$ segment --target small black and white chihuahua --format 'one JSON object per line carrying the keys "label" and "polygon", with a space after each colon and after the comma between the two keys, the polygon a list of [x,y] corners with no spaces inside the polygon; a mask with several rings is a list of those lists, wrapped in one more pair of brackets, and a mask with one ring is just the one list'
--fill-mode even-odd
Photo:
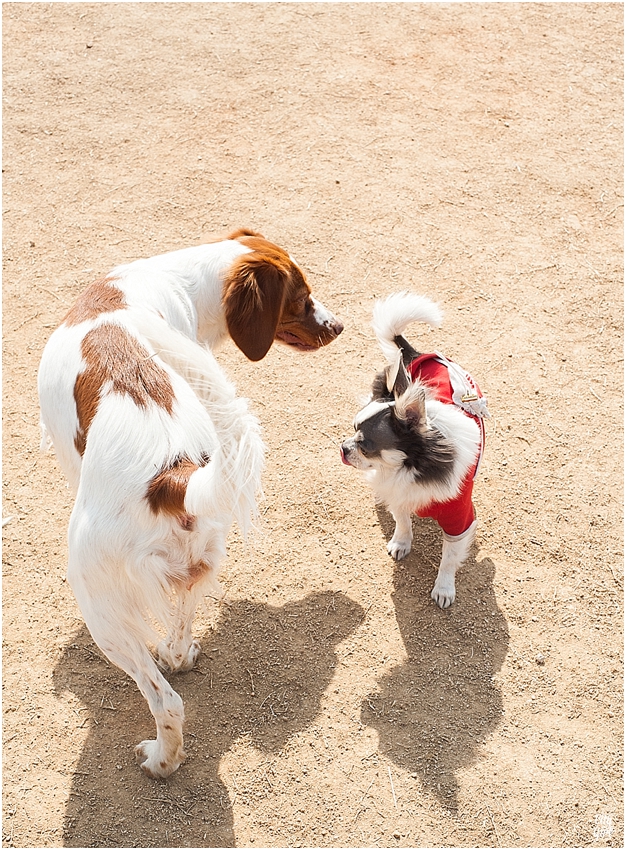
{"label": "small black and white chihuahua", "polygon": [[474,538],[476,522],[472,498],[473,483],[484,447],[484,418],[489,416],[485,398],[471,377],[459,366],[438,353],[419,354],[402,335],[406,327],[413,322],[424,322],[434,327],[441,325],[442,315],[437,305],[425,297],[410,293],[399,293],[377,302],[373,312],[373,328],[389,365],[373,381],[370,400],[356,416],[354,422],[355,435],[341,444],[342,462],[365,472],[377,500],[390,511],[396,523],[394,534],[387,547],[389,554],[399,561],[410,552],[412,543],[412,514],[435,518],[444,533],[441,563],[431,596],[441,608],[447,608],[455,600],[455,573],[468,556]]}

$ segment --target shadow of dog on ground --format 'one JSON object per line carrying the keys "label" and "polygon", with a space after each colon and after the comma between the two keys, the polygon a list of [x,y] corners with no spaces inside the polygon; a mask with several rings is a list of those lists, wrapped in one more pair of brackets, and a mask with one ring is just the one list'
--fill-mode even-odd
{"label": "shadow of dog on ground", "polygon": [[180,770],[166,780],[152,781],[134,763],[133,747],[150,728],[151,718],[145,702],[132,681],[100,655],[84,626],[65,650],[54,672],[56,693],[74,692],[84,704],[91,729],[75,771],[64,823],[64,846],[182,846],[235,847],[232,807],[228,792],[218,774],[221,758],[243,735],[255,748],[271,753],[279,752],[291,737],[311,724],[319,710],[321,697],[331,681],[336,663],[335,648],[361,623],[363,608],[341,593],[319,592],[279,607],[242,600],[222,606],[216,628],[202,636],[204,650],[194,670],[171,677],[186,705],[185,746],[188,757]]}
{"label": "shadow of dog on ground", "polygon": [[[399,628],[409,659],[381,678],[377,692],[368,695],[362,704],[361,721],[378,731],[380,752],[418,779],[449,810],[456,811],[458,803],[458,770],[474,763],[480,756],[480,747],[501,722],[503,710],[502,694],[493,679],[506,657],[509,639],[507,623],[495,600],[493,585],[495,566],[489,558],[478,561],[471,555],[458,574],[458,592],[456,603],[442,611],[430,598],[441,552],[441,531],[433,521],[416,519],[413,550],[402,562],[389,561],[393,572],[393,598]],[[379,520],[387,539],[393,534],[394,521],[383,508],[378,508]]]}

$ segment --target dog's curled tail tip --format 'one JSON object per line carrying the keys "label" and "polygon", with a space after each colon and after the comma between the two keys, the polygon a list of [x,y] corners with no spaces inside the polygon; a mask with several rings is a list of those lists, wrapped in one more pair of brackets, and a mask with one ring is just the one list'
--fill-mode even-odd
{"label": "dog's curled tail tip", "polygon": [[439,306],[428,297],[409,292],[402,292],[393,294],[384,299],[378,300],[374,306],[372,323],[377,337],[380,341],[391,341],[396,336],[402,334],[406,327],[415,322],[422,322],[438,328],[443,322],[443,314]]}
{"label": "dog's curled tail tip", "polygon": [[443,319],[443,313],[437,304],[427,297],[408,292],[401,292],[389,296],[376,302],[373,312],[372,325],[383,352],[389,363],[394,364],[397,347],[396,338],[402,335],[407,326],[415,322],[422,322],[434,327],[439,327]]}

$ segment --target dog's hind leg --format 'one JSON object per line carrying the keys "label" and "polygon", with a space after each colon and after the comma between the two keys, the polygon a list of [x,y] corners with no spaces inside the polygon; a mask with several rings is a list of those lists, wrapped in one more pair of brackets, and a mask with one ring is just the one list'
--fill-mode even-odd
{"label": "dog's hind leg", "polygon": [[147,701],[157,727],[156,740],[143,740],[135,749],[136,760],[147,775],[153,778],[164,778],[174,772],[184,760],[183,735],[184,708],[182,700],[162,675],[144,642],[142,614],[126,590],[124,580],[117,574],[88,556],[79,558],[78,553],[71,548],[68,572],[68,579],[76,597],[87,626],[95,642],[110,661],[119,667],[132,678]]}
{"label": "dog's hind leg", "polygon": [[468,557],[475,535],[476,519],[469,528],[462,534],[456,537],[444,534],[441,562],[435,584],[430,597],[442,608],[447,608],[454,602],[456,593],[455,588],[455,576],[458,569]]}

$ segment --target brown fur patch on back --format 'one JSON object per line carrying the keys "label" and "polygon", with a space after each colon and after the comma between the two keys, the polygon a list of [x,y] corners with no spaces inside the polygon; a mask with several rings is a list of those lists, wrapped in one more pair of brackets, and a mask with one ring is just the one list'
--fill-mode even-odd
{"label": "brown fur patch on back", "polygon": [[75,325],[96,318],[101,314],[123,309],[127,306],[124,294],[119,288],[114,285],[114,278],[105,277],[89,286],[80,296],[64,318],[64,323],[69,326]]}
{"label": "brown fur patch on back", "polygon": [[171,415],[173,409],[174,391],[168,375],[162,367],[155,363],[147,349],[122,327],[107,323],[99,326],[88,332],[83,339],[81,349],[86,368],[77,376],[74,388],[74,396],[79,424],[75,440],[75,446],[82,457],[85,449],[88,431],[98,408],[103,386],[110,382],[110,392],[129,395],[138,407],[145,408],[151,402],[162,408]]}

